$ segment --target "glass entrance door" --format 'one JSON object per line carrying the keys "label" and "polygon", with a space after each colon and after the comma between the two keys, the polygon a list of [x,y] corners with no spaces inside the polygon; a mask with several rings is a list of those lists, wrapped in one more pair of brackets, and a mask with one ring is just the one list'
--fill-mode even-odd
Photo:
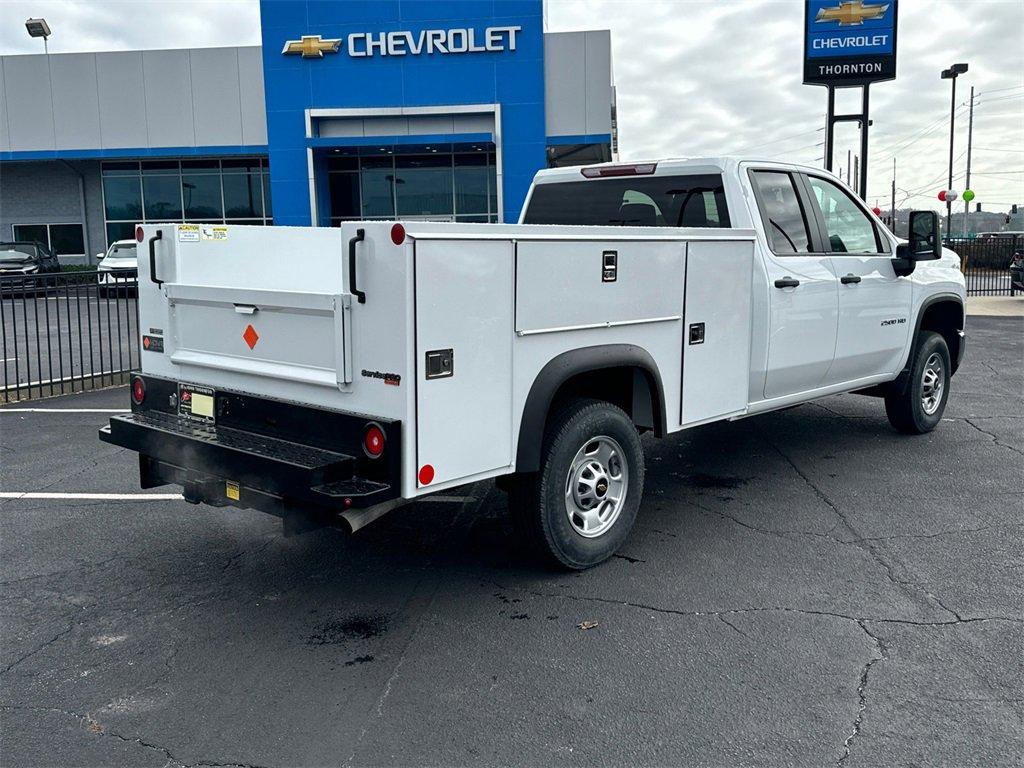
{"label": "glass entrance door", "polygon": [[392,219],[469,222],[498,222],[497,186],[494,145],[490,143],[409,146],[397,145],[366,148],[335,148],[325,152],[328,180],[330,220],[335,227],[344,221],[367,219]]}

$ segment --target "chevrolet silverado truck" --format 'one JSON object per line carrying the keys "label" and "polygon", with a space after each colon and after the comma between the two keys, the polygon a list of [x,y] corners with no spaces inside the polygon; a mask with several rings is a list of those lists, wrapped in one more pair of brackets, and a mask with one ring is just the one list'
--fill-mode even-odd
{"label": "chevrolet silverado truck", "polygon": [[131,376],[131,413],[112,417],[99,438],[138,452],[142,488],[177,484],[188,502],[258,509],[283,517],[286,532],[333,524],[357,529],[392,508],[424,495],[491,478],[509,492],[514,523],[524,540],[555,565],[577,570],[609,558],[626,541],[642,501],[645,468],[640,433],[662,437],[709,422],[740,419],[849,391],[881,398],[890,423],[903,434],[924,434],[939,425],[964,348],[965,286],[957,255],[941,247],[936,213],[914,212],[907,243],[896,238],[842,182],[818,168],[731,158],[708,158],[553,169],[537,173],[518,225],[364,221],[328,228],[147,224],[138,226],[141,368]]}

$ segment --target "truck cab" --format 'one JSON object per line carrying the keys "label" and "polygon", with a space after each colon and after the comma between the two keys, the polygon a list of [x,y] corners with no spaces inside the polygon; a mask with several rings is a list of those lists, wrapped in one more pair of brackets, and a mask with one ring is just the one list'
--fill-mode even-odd
{"label": "truck cab", "polygon": [[908,242],[898,241],[843,183],[819,169],[751,159],[704,158],[552,169],[537,174],[518,225],[364,221],[329,229],[145,223],[136,229],[142,366],[132,377],[132,413],[113,417],[100,438],[139,452],[141,486],[180,485],[188,502],[256,508],[285,518],[287,530],[346,523],[353,531],[401,503],[471,482],[494,479],[511,494],[510,508],[521,536],[545,560],[566,568],[588,568],[612,556],[629,534],[643,495],[644,460],[639,433],[661,436],[715,421],[739,419],[846,391],[881,397],[890,423],[901,432],[919,435],[938,426],[964,349],[964,282],[956,256],[941,247],[936,213],[912,213]]}

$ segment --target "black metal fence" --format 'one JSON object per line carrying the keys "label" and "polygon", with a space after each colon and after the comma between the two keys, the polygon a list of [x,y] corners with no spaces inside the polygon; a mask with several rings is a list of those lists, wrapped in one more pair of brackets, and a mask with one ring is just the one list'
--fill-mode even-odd
{"label": "black metal fence", "polygon": [[126,383],[128,372],[139,366],[139,336],[135,270],[123,270],[114,275],[93,271],[20,275],[8,273],[0,274],[0,347],[4,362],[0,403],[75,392]]}
{"label": "black metal fence", "polygon": [[957,253],[961,260],[961,268],[965,275],[968,295],[981,296],[1012,295],[1010,267],[1015,253],[1024,252],[1024,236],[1013,237],[981,237],[973,240],[963,239],[952,239],[945,241],[944,245]]}

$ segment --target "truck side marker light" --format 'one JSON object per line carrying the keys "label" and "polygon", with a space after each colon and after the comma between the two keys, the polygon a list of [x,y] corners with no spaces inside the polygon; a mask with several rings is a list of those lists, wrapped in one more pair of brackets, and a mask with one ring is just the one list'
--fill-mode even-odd
{"label": "truck side marker light", "polygon": [[434,479],[435,473],[433,466],[429,464],[425,464],[419,469],[418,478],[421,485],[429,485],[432,481]]}
{"label": "truck side marker light", "polygon": [[401,245],[404,241],[406,236],[406,232],[403,225],[397,223],[392,226],[391,235],[392,242],[396,245]]}
{"label": "truck side marker light", "polygon": [[145,399],[146,390],[144,380],[140,377],[136,377],[132,380],[131,391],[131,397],[133,402],[137,405],[141,405]]}
{"label": "truck side marker light", "polygon": [[137,226],[135,230],[135,235],[137,242],[142,243],[144,239],[144,231],[141,226]]}
{"label": "truck side marker light", "polygon": [[243,333],[242,338],[251,350],[254,348],[260,337],[254,328],[252,324],[248,324]]}
{"label": "truck side marker light", "polygon": [[381,428],[377,424],[369,423],[364,430],[363,443],[364,450],[368,457],[375,459],[380,457],[384,451],[385,441],[385,437]]}

